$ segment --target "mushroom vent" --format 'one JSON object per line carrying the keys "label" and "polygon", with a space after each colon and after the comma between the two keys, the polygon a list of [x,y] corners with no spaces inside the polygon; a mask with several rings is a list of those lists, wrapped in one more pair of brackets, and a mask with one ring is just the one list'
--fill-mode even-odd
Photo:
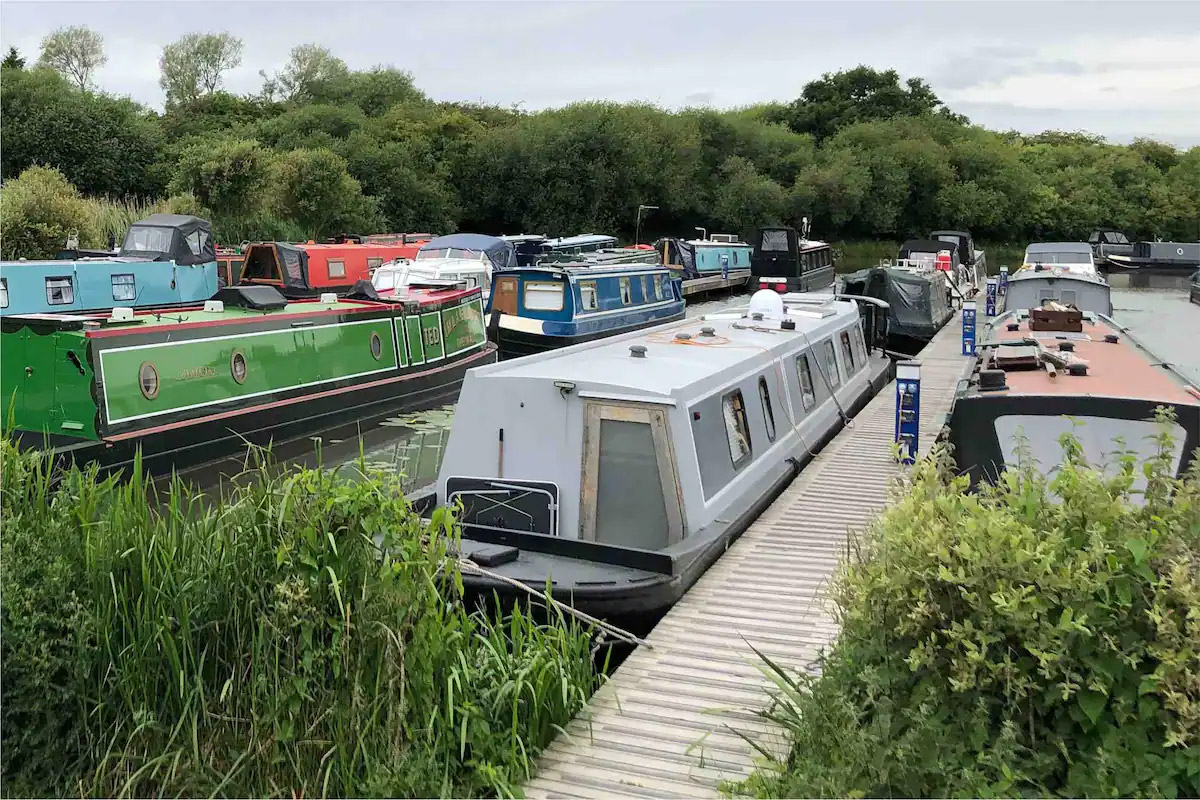
{"label": "mushroom vent", "polygon": [[1008,331],[1015,331],[1019,330],[1019,323],[1008,323],[1006,327]]}
{"label": "mushroom vent", "polygon": [[796,326],[795,321],[790,319],[784,319],[781,323],[781,329],[790,331],[795,330]]}
{"label": "mushroom vent", "polygon": [[1087,365],[1083,363],[1073,363],[1068,366],[1068,374],[1072,376],[1087,376]]}
{"label": "mushroom vent", "polygon": [[647,349],[644,345],[633,345],[629,347],[631,358],[646,358]]}
{"label": "mushroom vent", "polygon": [[700,336],[705,337],[715,337],[715,328],[707,326],[701,328]]}
{"label": "mushroom vent", "polygon": [[1063,341],[1059,343],[1058,348],[1060,351],[1067,352],[1073,352],[1075,349],[1075,343],[1068,341]]}
{"label": "mushroom vent", "polygon": [[691,340],[692,336],[690,333],[684,332],[680,332],[675,335],[675,340],[685,342]]}
{"label": "mushroom vent", "polygon": [[1114,344],[1120,342],[1120,337],[1115,334],[1106,334],[1103,340],[1107,343]]}
{"label": "mushroom vent", "polygon": [[979,372],[979,387],[980,391],[997,391],[1007,389],[1005,371],[1000,369],[986,369]]}

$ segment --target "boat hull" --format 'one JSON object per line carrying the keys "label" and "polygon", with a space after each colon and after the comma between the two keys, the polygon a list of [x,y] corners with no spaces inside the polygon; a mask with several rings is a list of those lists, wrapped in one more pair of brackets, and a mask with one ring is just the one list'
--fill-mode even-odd
{"label": "boat hull", "polygon": [[524,330],[504,324],[503,316],[494,312],[489,323],[489,339],[496,343],[500,359],[511,359],[631,332],[682,319],[686,316],[682,308],[677,312],[658,317],[650,317],[621,326],[561,335],[553,335],[533,330]]}

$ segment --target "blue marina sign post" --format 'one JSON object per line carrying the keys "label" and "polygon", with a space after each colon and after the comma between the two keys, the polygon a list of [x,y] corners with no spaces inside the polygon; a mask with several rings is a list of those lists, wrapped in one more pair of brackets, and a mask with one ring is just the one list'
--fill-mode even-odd
{"label": "blue marina sign post", "polygon": [[919,448],[920,394],[920,363],[916,361],[901,361],[896,364],[896,380],[895,441],[899,446],[899,460],[906,465],[914,463]]}
{"label": "blue marina sign post", "polygon": [[997,313],[997,300],[998,280],[994,277],[988,277],[986,284],[986,315],[993,318]]}
{"label": "blue marina sign post", "polygon": [[976,338],[976,301],[964,301],[962,309],[962,356],[975,356]]}
{"label": "blue marina sign post", "polygon": [[1001,265],[1000,268],[998,290],[999,296],[1006,296],[1009,280],[1009,269],[1007,265]]}

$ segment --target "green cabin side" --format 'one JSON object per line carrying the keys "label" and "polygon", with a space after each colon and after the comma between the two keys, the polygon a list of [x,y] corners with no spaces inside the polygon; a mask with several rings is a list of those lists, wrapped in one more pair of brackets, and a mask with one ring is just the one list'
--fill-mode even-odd
{"label": "green cabin side", "polygon": [[0,336],[0,391],[4,399],[4,430],[17,429],[46,434],[63,435],[93,440],[99,440],[97,403],[93,395],[94,370],[89,358],[88,341],[82,331],[40,331],[28,326],[6,326]]}

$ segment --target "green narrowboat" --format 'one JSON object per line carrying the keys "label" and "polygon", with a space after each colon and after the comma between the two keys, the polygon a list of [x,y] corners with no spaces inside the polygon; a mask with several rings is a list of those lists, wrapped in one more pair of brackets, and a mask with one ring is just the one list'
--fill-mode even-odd
{"label": "green narrowboat", "polygon": [[273,286],[228,287],[202,306],[149,313],[117,308],[110,314],[33,314],[5,317],[0,332],[0,386],[6,405],[5,420],[23,446],[52,447],[58,456],[77,462],[99,462],[106,470],[127,466],[140,448],[147,471],[157,474],[191,467],[239,451],[248,443],[265,444],[308,435],[364,415],[420,408],[454,400],[467,369],[496,360],[495,347],[486,341],[479,288],[417,288],[384,302],[322,295],[319,299],[288,301]]}

